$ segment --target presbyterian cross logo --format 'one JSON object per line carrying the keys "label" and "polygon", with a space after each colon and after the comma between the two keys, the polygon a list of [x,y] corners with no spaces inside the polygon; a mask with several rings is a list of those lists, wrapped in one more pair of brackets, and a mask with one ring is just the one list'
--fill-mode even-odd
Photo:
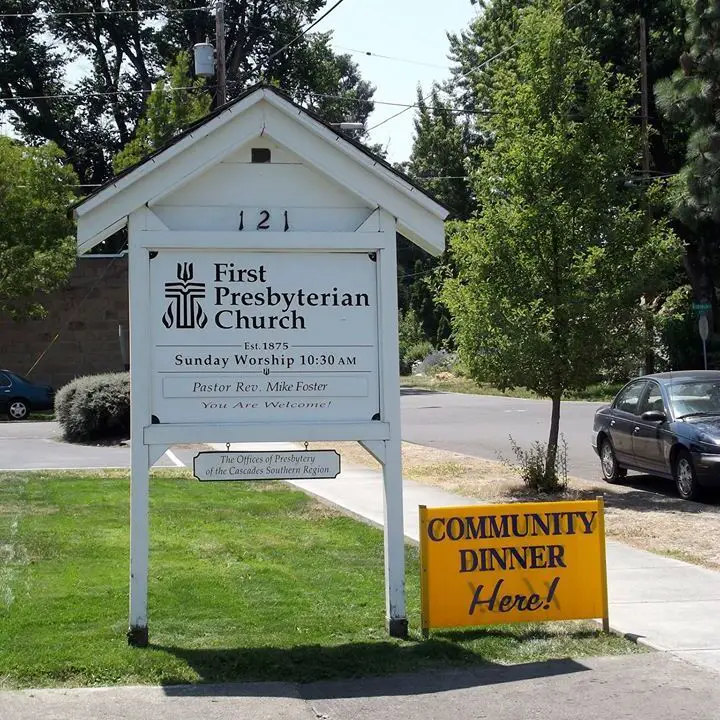
{"label": "presbyterian cross logo", "polygon": [[208,319],[199,301],[206,297],[205,283],[192,281],[194,273],[193,263],[177,263],[177,274],[178,282],[165,282],[165,298],[170,301],[163,316],[162,321],[166,328],[186,329],[203,328],[207,325]]}

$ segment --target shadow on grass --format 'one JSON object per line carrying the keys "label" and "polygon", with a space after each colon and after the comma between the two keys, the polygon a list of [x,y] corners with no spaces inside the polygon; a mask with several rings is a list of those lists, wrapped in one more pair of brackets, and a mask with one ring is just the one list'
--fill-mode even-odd
{"label": "shadow on grass", "polygon": [[389,642],[357,643],[335,646],[308,645],[289,648],[271,648],[197,649],[151,645],[155,649],[169,653],[185,661],[201,678],[199,685],[178,684],[171,678],[165,679],[165,694],[176,696],[297,696],[297,689],[293,683],[302,683],[301,695],[307,699],[400,695],[415,695],[586,671],[585,666],[571,658],[506,666],[485,661],[476,654],[444,639],[431,639],[424,642],[393,643]]}
{"label": "shadow on grass", "polygon": [[[439,630],[433,631],[433,637],[454,643],[461,642],[467,642],[475,640],[485,640],[492,638],[515,641],[519,640],[517,633],[489,626],[474,628],[468,628],[460,630]],[[521,642],[536,641],[550,641],[557,638],[557,633],[547,631],[541,627],[533,629],[524,629]],[[573,639],[593,639],[598,637],[599,630],[595,629],[573,630]]]}

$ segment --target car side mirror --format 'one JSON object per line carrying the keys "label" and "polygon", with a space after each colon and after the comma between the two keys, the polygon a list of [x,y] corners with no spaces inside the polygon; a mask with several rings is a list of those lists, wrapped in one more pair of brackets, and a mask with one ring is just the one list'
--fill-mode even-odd
{"label": "car side mirror", "polygon": [[641,419],[647,422],[654,422],[661,423],[666,421],[667,417],[666,413],[662,411],[653,410],[645,412],[641,415]]}

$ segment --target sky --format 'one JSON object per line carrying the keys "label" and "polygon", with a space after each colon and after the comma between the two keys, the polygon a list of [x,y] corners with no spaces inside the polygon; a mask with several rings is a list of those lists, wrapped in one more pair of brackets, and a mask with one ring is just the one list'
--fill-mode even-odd
{"label": "sky", "polygon": [[[447,53],[449,49],[446,31],[457,32],[465,28],[477,13],[477,8],[468,0],[346,0],[315,28],[318,32],[333,30],[333,48],[340,52],[361,51],[350,53],[361,69],[362,77],[376,86],[375,101],[411,103],[416,102],[416,88],[419,82],[427,93],[430,89],[433,81],[443,81],[449,77]],[[411,109],[370,133],[371,141],[387,148],[388,158],[391,162],[400,162],[408,159],[412,148],[415,111]],[[402,108],[378,105],[368,121],[369,128],[397,112]],[[414,62],[405,62],[364,55],[366,51]]]}
{"label": "sky", "polygon": [[[374,100],[411,104],[416,102],[416,90],[418,82],[427,93],[435,80],[440,82],[449,78],[448,43],[446,33],[463,30],[477,14],[477,7],[467,0],[403,0],[345,0],[314,28],[313,32],[333,31],[332,47],[338,52],[349,53],[360,68],[362,77],[376,87]],[[408,159],[412,148],[415,110],[411,109],[370,132],[370,141],[385,147],[389,162],[401,162]],[[401,108],[377,104],[367,124],[371,127],[398,112]],[[68,73],[71,78],[79,75],[87,60],[82,58],[71,65]],[[0,132],[13,134],[9,124],[0,117]],[[366,52],[390,57],[395,59],[369,56]],[[333,4],[328,0],[325,10]]]}

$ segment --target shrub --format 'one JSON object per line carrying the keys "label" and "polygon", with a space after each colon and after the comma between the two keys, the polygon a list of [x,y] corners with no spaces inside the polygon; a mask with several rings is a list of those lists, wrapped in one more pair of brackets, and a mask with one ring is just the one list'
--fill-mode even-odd
{"label": "shrub", "polygon": [[417,363],[430,354],[435,352],[430,342],[426,340],[423,340],[406,348],[405,352],[401,358],[401,374],[409,374]]}
{"label": "shrub", "polygon": [[[417,350],[410,352],[412,348],[428,341],[424,334],[422,328],[416,315],[412,309],[408,309],[405,313],[400,312],[399,319],[399,349],[400,375],[406,375],[410,373],[412,364],[415,360],[420,359],[426,354],[432,350],[432,346],[421,355],[417,355]],[[409,356],[413,358],[408,360]]]}
{"label": "shrub", "polygon": [[435,376],[440,372],[453,371],[456,359],[454,353],[450,353],[446,350],[442,349],[440,350],[434,350],[415,363],[412,368],[413,374],[418,374]]}
{"label": "shrub", "polygon": [[55,411],[65,439],[70,442],[88,442],[112,438],[128,438],[130,431],[130,380],[129,373],[114,373],[77,378],[59,390],[55,399]]}
{"label": "shrub", "polygon": [[506,462],[519,476],[528,489],[534,492],[553,494],[563,492],[568,486],[567,461],[567,442],[563,436],[558,445],[554,468],[546,475],[545,468],[547,453],[547,445],[536,441],[530,445],[528,451],[522,448],[510,437],[511,448],[516,458],[515,462]]}

